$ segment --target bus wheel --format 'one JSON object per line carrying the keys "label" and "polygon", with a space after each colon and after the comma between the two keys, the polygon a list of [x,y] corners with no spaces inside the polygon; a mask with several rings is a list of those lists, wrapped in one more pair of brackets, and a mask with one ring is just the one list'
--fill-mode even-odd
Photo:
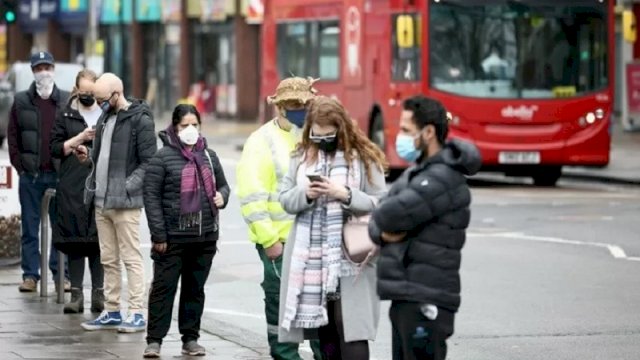
{"label": "bus wheel", "polygon": [[546,187],[555,186],[557,182],[561,176],[562,172],[562,166],[554,166],[552,167],[543,167],[536,171],[533,175],[533,181],[536,186],[544,186]]}
{"label": "bus wheel", "polygon": [[378,147],[384,151],[385,147],[384,121],[381,112],[376,112],[373,118],[370,128],[369,133],[369,137],[373,143],[375,143]]}

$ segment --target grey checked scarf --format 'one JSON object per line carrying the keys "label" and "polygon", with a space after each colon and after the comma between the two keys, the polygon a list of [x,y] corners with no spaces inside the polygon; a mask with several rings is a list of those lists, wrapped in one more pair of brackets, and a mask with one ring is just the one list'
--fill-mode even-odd
{"label": "grey checked scarf", "polygon": [[[340,277],[353,276],[357,275],[357,269],[344,258],[342,247],[342,236],[344,221],[344,211],[340,202],[336,200],[328,201],[324,196],[316,201],[316,205],[311,209],[297,215],[295,226],[296,235],[295,244],[292,254],[286,297],[285,310],[282,326],[289,331],[291,327],[298,328],[318,328],[329,323],[326,309],[327,295],[336,293]],[[330,179],[353,188],[359,188],[361,175],[358,161],[354,160],[351,166],[347,166],[343,151],[337,151],[331,164],[324,152],[319,152],[317,164],[307,167],[304,158],[298,170],[296,182],[299,186],[308,184],[307,173],[327,174]]]}

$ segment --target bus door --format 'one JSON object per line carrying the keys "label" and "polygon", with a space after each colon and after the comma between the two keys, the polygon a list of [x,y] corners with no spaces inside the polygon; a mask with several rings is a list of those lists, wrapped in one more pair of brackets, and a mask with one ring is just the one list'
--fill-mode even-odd
{"label": "bus door", "polygon": [[390,33],[387,39],[391,39],[389,45],[390,65],[390,81],[385,102],[383,102],[383,123],[386,154],[392,167],[404,167],[404,162],[400,160],[395,151],[395,139],[398,129],[398,124],[404,99],[421,93],[423,73],[423,46],[422,22],[424,18],[418,10],[406,10],[401,13],[393,13],[389,15]]}

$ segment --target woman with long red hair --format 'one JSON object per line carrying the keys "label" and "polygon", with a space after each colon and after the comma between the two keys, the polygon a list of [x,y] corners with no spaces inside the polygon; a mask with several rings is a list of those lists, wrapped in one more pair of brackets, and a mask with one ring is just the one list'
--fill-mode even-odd
{"label": "woman with long red hair", "polygon": [[342,105],[336,100],[319,95],[310,103],[303,131],[303,138],[293,155],[288,174],[283,181],[279,198],[283,207],[288,213],[296,215],[294,226],[285,247],[280,301],[279,342],[302,342],[305,336],[319,337],[324,359],[369,359],[369,340],[375,340],[379,315],[379,300],[376,293],[376,277],[375,260],[356,263],[350,259],[343,245],[343,232],[346,218],[351,215],[360,216],[370,213],[386,190],[384,174],[387,164],[382,151],[369,140],[351,119]]}

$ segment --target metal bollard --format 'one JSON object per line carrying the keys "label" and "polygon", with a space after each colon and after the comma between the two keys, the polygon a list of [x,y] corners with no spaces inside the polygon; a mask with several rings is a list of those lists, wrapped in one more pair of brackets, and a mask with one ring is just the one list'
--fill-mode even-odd
{"label": "metal bollard", "polygon": [[58,281],[58,285],[57,304],[65,304],[65,291],[64,287],[65,275],[65,256],[63,252],[58,251],[58,273],[59,275],[57,281]]}
{"label": "metal bollard", "polygon": [[[40,231],[41,249],[41,269],[40,292],[41,297],[48,297],[48,279],[49,241],[50,236],[49,231],[49,207],[51,200],[56,194],[56,189],[47,189],[41,203],[41,227]],[[64,281],[65,257],[63,253],[58,252],[59,257],[58,260],[58,290],[57,303],[64,304]]]}

